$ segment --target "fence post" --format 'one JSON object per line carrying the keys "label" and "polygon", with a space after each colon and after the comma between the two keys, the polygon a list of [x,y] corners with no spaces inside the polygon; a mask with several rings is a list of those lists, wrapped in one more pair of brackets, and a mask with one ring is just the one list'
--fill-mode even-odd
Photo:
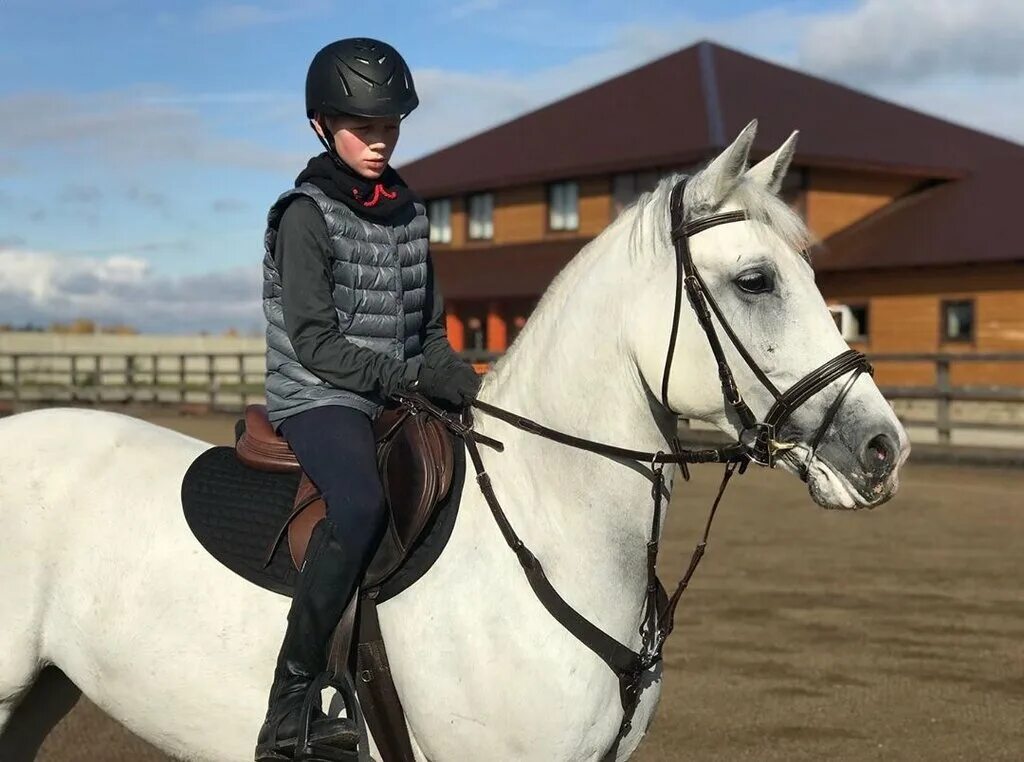
{"label": "fence post", "polygon": [[216,410],[217,388],[217,383],[215,367],[216,356],[210,353],[207,357],[208,361],[208,375],[209,397],[210,411]]}
{"label": "fence post", "polygon": [[12,362],[13,397],[15,403],[20,402],[20,383],[19,362],[20,356],[17,354],[11,354]]}
{"label": "fence post", "polygon": [[185,404],[186,398],[186,355],[182,354],[179,357],[179,380],[180,402]]}
{"label": "fence post", "polygon": [[158,404],[161,402],[160,387],[159,355],[154,352],[151,356],[152,384],[152,394],[151,401]]}
{"label": "fence post", "polygon": [[952,392],[950,373],[950,357],[943,355],[936,357],[936,377],[938,393],[936,419],[938,440],[940,444],[947,445],[951,443],[951,421],[950,408]]}
{"label": "fence post", "polygon": [[77,370],[78,364],[78,358],[77,354],[71,354],[71,375],[69,389],[69,395],[70,401],[74,402],[78,400],[78,394],[77,390],[78,384],[78,374]]}
{"label": "fence post", "polygon": [[246,384],[244,363],[245,361],[245,353],[238,353],[238,372],[239,386],[240,410],[244,411],[246,404],[246,391],[245,384]]}
{"label": "fence post", "polygon": [[135,404],[135,354],[125,354],[125,383],[128,387],[128,393],[124,394],[126,403]]}

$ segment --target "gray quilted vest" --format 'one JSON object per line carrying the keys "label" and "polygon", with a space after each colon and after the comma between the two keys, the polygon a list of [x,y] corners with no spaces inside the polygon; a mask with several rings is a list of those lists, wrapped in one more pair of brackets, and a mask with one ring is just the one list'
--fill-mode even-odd
{"label": "gray quilted vest", "polygon": [[281,278],[274,259],[277,230],[286,206],[298,196],[309,196],[323,212],[332,246],[331,266],[333,296],[341,331],[350,341],[405,361],[421,362],[421,330],[426,319],[425,312],[429,226],[424,205],[417,200],[396,215],[391,224],[383,225],[364,219],[342,203],[332,200],[314,185],[306,183],[281,195],[269,210],[263,262],[263,308],[266,319],[266,369],[265,386],[268,416],[275,429],[285,418],[314,407],[339,404],[357,408],[376,419],[385,401],[375,394],[365,395],[333,386],[306,369],[297,358],[287,334],[283,317]]}

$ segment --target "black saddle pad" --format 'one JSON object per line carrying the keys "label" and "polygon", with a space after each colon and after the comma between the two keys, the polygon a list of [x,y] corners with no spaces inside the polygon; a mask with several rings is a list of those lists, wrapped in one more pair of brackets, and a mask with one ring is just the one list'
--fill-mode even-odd
{"label": "black saddle pad", "polygon": [[[233,447],[215,446],[203,452],[190,466],[183,478],[181,496],[186,522],[202,546],[225,566],[246,579],[268,590],[291,597],[297,577],[289,554],[286,537],[279,544],[265,569],[263,561],[270,544],[291,511],[300,475],[296,473],[271,473],[249,468],[237,458]],[[455,438],[452,485],[447,497],[435,510],[416,545],[398,570],[382,584],[378,602],[396,595],[419,579],[439,556],[449,538],[456,519],[466,473],[465,445]]]}

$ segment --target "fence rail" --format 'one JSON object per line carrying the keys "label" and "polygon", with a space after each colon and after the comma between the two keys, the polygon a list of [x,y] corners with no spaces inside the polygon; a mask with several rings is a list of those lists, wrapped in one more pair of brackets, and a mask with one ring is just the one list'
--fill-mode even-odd
{"label": "fence rail", "polygon": [[[184,404],[197,403],[216,410],[239,411],[248,403],[263,397],[265,362],[263,353],[227,352],[199,353],[91,353],[37,352],[29,353],[0,353],[0,402],[50,404],[63,402]],[[1009,421],[990,420],[968,421],[953,419],[953,404],[958,403],[1024,403],[1024,388],[1011,386],[952,386],[950,369],[957,363],[1024,364],[1024,353],[930,354],[926,353],[872,354],[871,361],[880,369],[888,363],[921,363],[933,366],[936,382],[933,386],[881,386],[881,391],[890,400],[935,402],[935,420],[906,419],[907,424],[936,427],[939,442],[950,443],[954,429],[1024,432],[1024,417],[1011,416]],[[483,366],[494,362],[501,354],[483,351],[463,352],[464,359]]]}

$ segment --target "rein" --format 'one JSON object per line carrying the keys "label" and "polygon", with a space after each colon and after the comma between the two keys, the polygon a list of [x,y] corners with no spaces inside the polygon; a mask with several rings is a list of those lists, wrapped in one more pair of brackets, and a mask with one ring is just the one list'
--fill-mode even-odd
{"label": "rein", "polygon": [[[412,410],[421,409],[442,419],[454,433],[464,439],[477,475],[477,482],[504,539],[517,558],[535,595],[552,616],[576,638],[600,658],[618,677],[623,716],[617,737],[608,758],[614,759],[614,750],[631,729],[644,674],[662,659],[664,644],[674,628],[675,610],[705,552],[712,522],[729,481],[736,472],[744,473],[750,460],[741,445],[733,444],[714,449],[688,450],[677,447],[679,439],[673,439],[673,452],[644,452],[601,443],[560,432],[477,399],[462,409],[461,420],[457,421],[421,395],[399,395],[402,404]],[[622,459],[630,459],[651,464],[653,478],[651,494],[654,505],[650,537],[647,543],[647,581],[644,616],[639,631],[643,645],[639,652],[626,647],[596,626],[564,600],[550,583],[539,560],[517,535],[498,500],[479,453],[478,441],[500,452],[504,450],[503,443],[474,431],[472,406],[526,431],[577,448]],[[685,573],[670,598],[658,579],[656,573],[664,484],[664,465],[671,462],[680,465],[685,479],[689,478],[687,463],[725,462],[724,475],[706,522],[702,538],[695,548]]]}
{"label": "rein", "polygon": [[[665,642],[673,630],[676,607],[704,555],[711,526],[729,482],[735,473],[744,473],[751,462],[774,469],[778,453],[794,448],[795,443],[777,441],[776,435],[801,405],[849,372],[853,374],[830,405],[799,469],[805,482],[810,461],[860,374],[874,372],[865,355],[848,349],[812,371],[782,394],[746,350],[695,267],[688,245],[689,237],[722,224],[749,220],[744,212],[732,211],[686,221],[683,203],[686,177],[673,188],[670,205],[672,239],[675,247],[677,276],[673,319],[662,380],[661,401],[665,408],[675,414],[668,401],[668,385],[681,312],[683,287],[715,357],[723,394],[742,424],[739,441],[716,448],[683,449],[677,437],[671,438],[671,451],[645,452],[589,440],[552,429],[530,419],[476,399],[462,409],[461,420],[455,420],[420,395],[398,395],[403,405],[422,409],[441,418],[456,435],[463,437],[477,473],[477,482],[506,543],[515,554],[537,598],[561,625],[607,664],[618,678],[623,714],[617,737],[604,759],[614,759],[620,742],[630,732],[645,673],[662,659]],[[479,453],[478,442],[503,452],[503,443],[474,431],[472,406],[521,430],[585,451],[650,464],[653,477],[651,494],[654,505],[650,538],[647,543],[647,585],[640,629],[641,650],[629,649],[596,626],[564,600],[547,579],[542,564],[518,536],[499,503]],[[664,465],[678,464],[685,480],[689,479],[688,463],[724,463],[723,478],[708,515],[702,535],[673,594],[669,597],[656,575],[664,481]],[[712,318],[712,312],[745,363],[776,400],[762,422],[758,420],[740,394]],[[748,431],[754,435],[750,445],[743,440]]]}

